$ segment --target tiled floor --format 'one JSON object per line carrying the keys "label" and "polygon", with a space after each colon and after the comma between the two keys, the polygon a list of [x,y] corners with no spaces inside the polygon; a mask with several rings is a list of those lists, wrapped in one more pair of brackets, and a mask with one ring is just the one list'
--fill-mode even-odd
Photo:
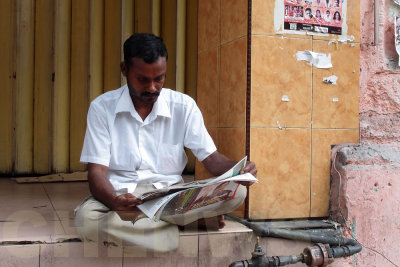
{"label": "tiled floor", "polygon": [[98,244],[80,242],[73,223],[74,214],[73,210],[89,193],[87,182],[38,183],[18,184],[13,179],[1,178],[0,183],[0,252],[1,266],[97,266],[220,266],[228,266],[231,262],[249,258],[255,242],[255,238],[250,230],[242,225],[228,220],[227,225],[223,230],[213,232],[183,231],[180,235],[180,244],[178,250],[170,253],[162,254],[143,250],[139,248],[108,248]]}

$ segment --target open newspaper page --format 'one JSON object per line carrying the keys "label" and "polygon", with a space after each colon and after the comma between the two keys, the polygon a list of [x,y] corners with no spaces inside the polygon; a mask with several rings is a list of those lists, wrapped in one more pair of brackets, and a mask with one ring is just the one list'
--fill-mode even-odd
{"label": "open newspaper page", "polygon": [[197,181],[179,185],[175,187],[172,186],[160,193],[160,190],[156,190],[149,193],[157,192],[157,194],[168,194],[163,196],[152,199],[153,195],[149,197],[149,194],[146,196],[152,200],[147,200],[142,204],[137,206],[140,210],[150,218],[156,221],[160,219],[163,216],[179,214],[183,214],[192,210],[196,210],[201,211],[211,205],[229,198],[234,198],[237,189],[239,184],[235,182],[243,181],[256,182],[257,180],[254,176],[249,173],[239,175],[240,171],[244,168],[246,161],[246,156],[227,172],[218,177],[205,180]]}
{"label": "open newspaper page", "polygon": [[231,181],[223,181],[218,183],[205,186],[201,188],[196,188],[183,191],[180,192],[165,205],[156,215],[155,220],[159,220],[162,215],[166,216],[170,215],[183,214],[193,210],[200,210],[200,208],[203,208],[221,201],[234,198],[237,189],[239,185],[238,183]]}
{"label": "open newspaper page", "polygon": [[220,176],[207,179],[203,180],[198,180],[190,182],[173,185],[168,187],[154,190],[150,192],[145,193],[137,197],[142,200],[146,201],[164,196],[168,194],[174,193],[180,191],[191,188],[201,187],[206,185],[210,183],[215,183],[221,180],[238,175],[240,171],[244,168],[247,160],[247,156],[241,160],[234,166],[229,170]]}

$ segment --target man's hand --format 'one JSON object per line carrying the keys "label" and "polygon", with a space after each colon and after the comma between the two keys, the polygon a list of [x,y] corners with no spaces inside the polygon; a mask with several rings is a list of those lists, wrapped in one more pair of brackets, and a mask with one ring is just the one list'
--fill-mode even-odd
{"label": "man's hand", "polygon": [[[240,172],[240,174],[249,173],[250,173],[254,176],[256,176],[257,172],[257,170],[254,162],[250,161],[248,161],[247,160],[246,165]],[[255,182],[247,182],[243,181],[238,183],[245,186],[250,186]]]}
{"label": "man's hand", "polygon": [[137,209],[137,207],[136,206],[143,203],[143,201],[137,198],[131,194],[130,193],[126,193],[115,197],[112,204],[112,210],[117,211],[132,211]]}
{"label": "man's hand", "polygon": [[240,172],[240,174],[249,173],[250,173],[254,176],[256,176],[257,172],[257,170],[254,162],[250,161],[247,161],[245,166]]}

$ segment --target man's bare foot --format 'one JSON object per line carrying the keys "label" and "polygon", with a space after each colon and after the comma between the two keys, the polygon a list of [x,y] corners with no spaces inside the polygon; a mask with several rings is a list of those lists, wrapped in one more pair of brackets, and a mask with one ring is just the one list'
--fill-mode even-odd
{"label": "man's bare foot", "polygon": [[192,228],[194,227],[200,230],[218,230],[224,228],[226,224],[224,219],[224,215],[217,215],[219,216],[208,218],[203,218],[196,221],[185,226],[185,228]]}

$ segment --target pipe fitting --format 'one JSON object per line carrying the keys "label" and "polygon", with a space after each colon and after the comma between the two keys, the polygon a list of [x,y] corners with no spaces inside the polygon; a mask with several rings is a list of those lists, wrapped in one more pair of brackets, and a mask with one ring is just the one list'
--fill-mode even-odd
{"label": "pipe fitting", "polygon": [[305,248],[303,252],[305,256],[305,263],[309,266],[325,266],[333,262],[333,258],[330,247],[328,244],[324,244],[318,243],[316,244]]}

